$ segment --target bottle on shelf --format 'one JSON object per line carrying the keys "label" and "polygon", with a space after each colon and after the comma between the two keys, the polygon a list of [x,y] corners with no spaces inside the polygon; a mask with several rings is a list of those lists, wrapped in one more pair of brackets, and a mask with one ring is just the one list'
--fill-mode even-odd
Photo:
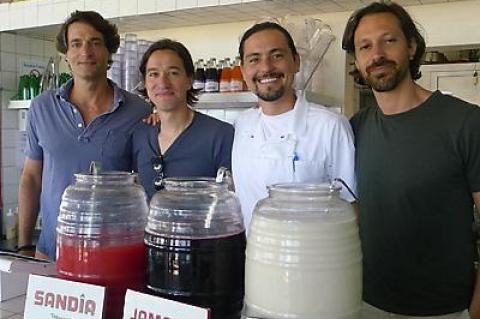
{"label": "bottle on shelf", "polygon": [[215,58],[211,58],[207,63],[207,67],[205,73],[205,92],[209,93],[218,92],[219,88],[218,77],[217,67],[216,64],[216,60]]}
{"label": "bottle on shelf", "polygon": [[243,78],[240,67],[240,61],[241,61],[239,56],[235,57],[235,62],[231,72],[230,91],[233,92],[239,92],[244,90],[243,79]]}
{"label": "bottle on shelf", "polygon": [[205,92],[205,77],[204,60],[202,59],[198,59],[195,64],[195,71],[193,85],[193,89],[199,90],[203,92],[204,90]]}
{"label": "bottle on shelf", "polygon": [[219,89],[220,92],[230,92],[231,72],[230,58],[225,58],[224,61],[220,78]]}

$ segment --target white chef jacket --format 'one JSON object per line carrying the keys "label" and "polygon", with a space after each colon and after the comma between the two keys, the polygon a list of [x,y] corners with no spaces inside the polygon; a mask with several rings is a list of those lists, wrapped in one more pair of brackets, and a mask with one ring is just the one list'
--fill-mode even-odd
{"label": "white chef jacket", "polygon": [[[246,228],[248,229],[254,207],[259,200],[267,197],[267,186],[277,183],[293,182],[312,183],[332,182],[336,178],[341,178],[355,193],[356,185],[354,169],[354,142],[352,130],[348,121],[343,115],[330,111],[326,107],[309,102],[305,99],[304,95],[297,92],[297,98],[293,111],[293,122],[267,137],[264,132],[261,108],[252,108],[242,113],[235,121],[235,134],[232,155],[232,170],[236,193],[240,200]],[[341,197],[351,202],[355,200],[347,190],[342,188]]]}

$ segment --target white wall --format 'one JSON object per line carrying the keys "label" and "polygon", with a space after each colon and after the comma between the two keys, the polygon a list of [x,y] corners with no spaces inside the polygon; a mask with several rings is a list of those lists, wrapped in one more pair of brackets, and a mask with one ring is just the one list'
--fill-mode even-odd
{"label": "white wall", "polygon": [[0,152],[2,196],[3,202],[3,211],[7,213],[9,209],[15,209],[17,205],[17,199],[18,183],[20,171],[18,167],[18,162],[22,159],[17,157],[17,143],[19,139],[18,122],[18,110],[14,110],[8,109],[8,103],[17,93],[18,79],[20,74],[18,72],[18,63],[24,60],[44,60],[46,65],[49,56],[55,53],[53,42],[33,39],[4,32],[0,34],[0,63],[1,107],[1,128],[0,132],[1,138],[1,147]]}
{"label": "white wall", "polygon": [[[413,17],[424,29],[427,46],[432,47],[458,45],[480,45],[480,0],[473,1],[461,1],[419,6],[407,7],[407,9]],[[142,38],[156,40],[162,37],[170,37],[182,42],[189,48],[194,59],[214,57],[220,58],[237,56],[239,36],[253,21],[225,24],[217,24],[171,29],[145,31],[136,33]],[[325,104],[340,106],[344,104],[345,98],[345,81],[350,80],[345,74],[346,55],[341,48],[341,40],[346,22],[352,12],[333,13],[316,15],[312,16],[318,18],[330,25],[336,38],[314,78],[313,83],[313,90],[319,93],[323,98]]]}

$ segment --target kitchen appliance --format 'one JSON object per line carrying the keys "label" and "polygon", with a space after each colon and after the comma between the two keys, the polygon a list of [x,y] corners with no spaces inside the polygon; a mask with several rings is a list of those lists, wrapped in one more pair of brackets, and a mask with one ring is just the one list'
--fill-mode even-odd
{"label": "kitchen appliance", "polygon": [[173,178],[164,180],[165,188],[154,195],[151,201],[147,227],[145,233],[145,243],[147,247],[147,291],[158,296],[210,309],[210,319],[239,319],[243,305],[244,288],[245,230],[238,200],[232,192],[228,190],[228,182],[220,177],[218,182],[212,178]]}
{"label": "kitchen appliance", "polygon": [[90,169],[90,173],[82,174],[75,174],[75,180],[73,184],[67,187],[62,197],[57,227],[57,269],[60,277],[70,280],[101,285],[106,287],[106,302],[103,318],[112,319],[122,319],[124,295],[127,288],[142,291],[145,283],[145,247],[143,241],[144,232],[148,211],[146,195],[142,187],[135,182],[136,175],[125,172],[102,172],[100,166],[94,163]]}
{"label": "kitchen appliance", "polygon": [[245,313],[247,317],[253,317],[275,319],[357,319],[361,308],[362,282],[361,251],[356,218],[351,205],[339,198],[340,186],[325,184],[280,184],[269,187],[269,196],[258,203],[255,209],[248,236],[246,253],[245,304]]}

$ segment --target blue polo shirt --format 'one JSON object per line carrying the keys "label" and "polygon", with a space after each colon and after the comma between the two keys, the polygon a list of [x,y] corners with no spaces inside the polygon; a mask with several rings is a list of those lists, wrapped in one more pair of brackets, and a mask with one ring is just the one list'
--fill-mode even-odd
{"label": "blue polo shirt", "polygon": [[132,142],[131,138],[134,126],[143,118],[150,114],[150,107],[139,97],[120,89],[111,80],[109,84],[114,88],[114,100],[110,110],[92,120],[89,124],[85,125],[81,115],[74,105],[69,102],[69,93],[73,84],[72,79],[59,89],[47,91],[35,98],[32,102],[28,113],[26,129],[27,135],[25,154],[28,158],[43,162],[41,199],[40,204],[40,209],[42,216],[42,229],[37,247],[40,252],[48,255],[51,260],[55,259],[56,251],[56,226],[62,194],[67,186],[73,183],[75,173],[87,172],[92,161],[100,161],[104,170],[112,170],[131,171],[133,167],[132,156]]}
{"label": "blue polo shirt", "polygon": [[[218,169],[223,166],[231,170],[231,155],[234,133],[234,129],[232,125],[195,111],[192,122],[175,140],[163,154],[164,160],[163,177],[215,177]],[[147,193],[149,199],[156,192],[153,183],[157,173],[153,170],[152,159],[161,154],[158,141],[158,135],[160,128],[148,125],[142,122],[137,124],[133,137],[133,147],[135,167],[139,174],[140,180]]]}

